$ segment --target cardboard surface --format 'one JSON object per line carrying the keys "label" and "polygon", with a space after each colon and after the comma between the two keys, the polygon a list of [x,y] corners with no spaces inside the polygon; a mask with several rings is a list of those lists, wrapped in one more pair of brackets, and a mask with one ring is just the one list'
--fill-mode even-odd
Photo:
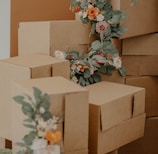
{"label": "cardboard surface", "polygon": [[144,75],[157,76],[158,74],[158,67],[157,62],[158,56],[156,55],[154,56],[123,56],[121,57],[123,65],[126,69],[127,73],[127,75],[139,76]]}
{"label": "cardboard surface", "polygon": [[[146,89],[137,87],[124,85],[122,84],[115,83],[103,81],[102,82],[91,85],[86,87],[87,90],[88,88],[89,94],[89,103],[90,111],[89,116],[90,120],[89,125],[89,143],[90,153],[99,154],[104,154],[112,151],[118,148],[122,145],[127,143],[128,139],[124,140],[123,142],[121,134],[120,132],[120,135],[115,135],[113,139],[117,137],[118,141],[117,143],[111,139],[113,136],[111,133],[108,137],[108,133],[112,131],[114,134],[118,131],[116,131],[118,126],[123,127],[125,126],[119,126],[122,124],[134,119],[134,118],[139,116],[143,114],[144,113],[145,103],[145,90]],[[140,127],[142,131],[143,129],[143,123],[141,123]],[[131,135],[141,137],[133,131],[135,133]],[[133,139],[129,139],[130,143]],[[144,114],[143,119],[145,116]],[[105,146],[102,145],[105,144]]]}
{"label": "cardboard surface", "polygon": [[18,54],[18,26],[19,22],[41,21],[58,20],[70,20],[74,19],[74,13],[69,9],[70,5],[70,1],[69,0],[65,0],[64,3],[63,2],[61,6],[61,1],[47,0],[48,1],[42,0],[30,0],[24,1],[18,0],[15,0],[11,1],[11,56],[17,56]]}
{"label": "cardboard surface", "polygon": [[[52,77],[48,78],[45,78],[25,80],[14,82],[12,88],[12,96],[14,96],[25,93],[32,95],[32,87],[34,86],[42,90],[42,92],[46,93],[50,96],[51,100],[51,104],[50,111],[55,115],[60,115],[64,114],[63,121],[64,119],[64,127],[63,131],[64,131],[63,137],[64,141],[64,151],[65,153],[69,153],[79,151],[87,151],[88,149],[88,92],[85,88],[81,87],[62,77]],[[27,128],[23,127],[22,122],[25,116],[22,113],[20,105],[16,103],[12,100],[12,123],[13,143],[15,143],[21,140],[23,136],[28,132]],[[20,148],[15,145],[13,147],[14,152],[18,150]],[[19,133],[18,134],[17,136],[17,129]]]}
{"label": "cardboard surface", "polygon": [[[11,139],[11,124],[10,120],[11,118],[11,114],[10,112],[11,110],[10,105],[11,107],[10,100],[10,94],[11,82],[22,79],[39,78],[55,76],[59,76],[60,75],[64,77],[69,79],[69,74],[68,74],[70,70],[68,61],[54,58],[50,56],[38,55],[33,55],[29,56],[26,56],[14,57],[7,59],[1,60],[0,63],[0,71],[1,69],[0,81],[0,121],[2,124],[0,131],[0,136],[9,139]],[[58,65],[59,63],[59,68],[60,70],[57,69]],[[62,70],[61,68],[61,64],[63,65]],[[53,70],[53,65],[55,65],[55,66]],[[5,115],[5,120],[4,118]]]}
{"label": "cardboard surface", "polygon": [[137,37],[130,38],[122,40],[122,55],[158,55],[158,33],[153,33],[155,34],[150,34]]}
{"label": "cardboard surface", "polygon": [[135,77],[133,76],[129,77],[131,76],[128,77],[127,75],[125,84],[129,85],[142,87],[145,88],[146,92],[145,101],[145,110],[147,117],[158,116],[158,97],[157,93],[158,89],[158,77],[153,77],[149,76]]}
{"label": "cardboard surface", "polygon": [[124,84],[125,77],[121,76],[119,72],[116,70],[112,72],[112,75],[102,74],[100,74],[100,75],[102,79],[102,81],[106,81],[118,83]]}
{"label": "cardboard surface", "polygon": [[146,122],[145,127],[144,137],[129,144],[125,146],[124,146],[118,150],[119,152],[119,154],[157,154],[158,152],[157,142],[158,140],[158,130],[157,132],[158,124],[158,117],[154,117],[152,118],[147,118]]}
{"label": "cardboard surface", "polygon": [[[129,120],[125,121],[114,127],[108,130],[103,132],[99,131],[97,136],[93,137],[95,136],[92,134],[91,133],[94,133],[96,134],[95,130],[92,132],[90,131],[90,135],[89,144],[90,149],[89,149],[91,154],[104,154],[114,150],[115,149],[120,148],[120,147],[129,143],[139,138],[143,137],[144,132],[145,118],[145,114],[143,114],[141,115],[136,117]],[[91,118],[90,122],[92,120]],[[96,128],[95,125],[94,128]],[[91,127],[90,129],[92,129]],[[90,112],[91,114],[91,111]]]}
{"label": "cardboard surface", "polygon": [[[127,16],[126,21],[125,19],[122,23],[125,27],[126,25],[127,30],[121,37],[122,39],[126,38],[133,37],[141,35],[150,34],[148,33],[158,32],[158,22],[157,13],[158,1],[156,0],[150,0],[150,2],[147,0],[139,0],[136,5],[132,7],[131,4],[131,0],[111,0],[112,5],[115,10],[122,10],[126,12]],[[145,7],[145,11],[141,11],[144,9]]]}
{"label": "cardboard surface", "polygon": [[19,55],[25,55],[35,53],[40,53],[48,55],[53,55],[54,51],[57,50],[65,51],[65,52],[73,50],[79,51],[82,50],[85,52],[87,52],[90,43],[93,38],[89,37],[90,29],[90,25],[86,24],[84,24],[80,21],[72,20],[63,20],[61,21],[51,21],[31,22],[23,22],[19,23],[18,36],[18,47]]}

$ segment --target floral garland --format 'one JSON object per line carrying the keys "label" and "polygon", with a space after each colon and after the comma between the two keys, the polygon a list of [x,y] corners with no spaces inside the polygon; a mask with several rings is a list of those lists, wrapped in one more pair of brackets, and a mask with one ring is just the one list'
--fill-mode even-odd
{"label": "floral garland", "polygon": [[50,102],[48,94],[42,94],[42,93],[39,88],[33,87],[34,93],[34,99],[33,99],[29,96],[26,94],[23,96],[17,96],[13,97],[14,100],[21,105],[22,109],[22,111],[26,117],[28,118],[24,120],[24,124],[23,125],[31,130],[28,134],[23,137],[22,142],[15,143],[19,146],[23,148],[23,149],[17,152],[17,154],[50,154],[48,153],[55,154],[61,154],[60,149],[60,143],[62,136],[61,131],[58,130],[58,126],[60,118],[61,117],[51,116],[53,115],[49,112]]}
{"label": "floral garland", "polygon": [[[86,86],[101,81],[100,73],[112,75],[112,70],[118,70],[121,76],[126,76],[126,70],[122,66],[121,58],[119,56],[118,51],[112,42],[112,38],[118,38],[124,31],[124,27],[120,25],[120,22],[126,18],[126,12],[119,10],[113,10],[111,3],[110,5],[110,0],[71,0],[71,10],[79,16],[81,21],[85,24],[91,23],[91,28],[90,35],[94,35],[99,39],[97,39],[91,43],[91,46],[86,54],[82,56],[82,52],[74,51],[65,52],[61,51],[55,51],[55,57],[62,58],[66,59],[70,61],[71,72],[70,76],[72,81],[81,85],[82,86]],[[132,4],[136,4],[136,0],[132,0]]]}

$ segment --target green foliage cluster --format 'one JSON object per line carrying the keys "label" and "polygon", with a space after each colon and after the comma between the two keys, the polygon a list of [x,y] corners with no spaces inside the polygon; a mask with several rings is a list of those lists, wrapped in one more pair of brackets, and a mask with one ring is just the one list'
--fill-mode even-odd
{"label": "green foliage cluster", "polygon": [[[49,113],[50,102],[48,94],[42,94],[41,90],[35,87],[33,87],[33,92],[35,100],[29,96],[30,95],[24,94],[24,96],[17,96],[13,97],[14,100],[21,105],[21,107],[23,114],[28,118],[24,120],[24,124],[23,125],[28,128],[32,130],[31,131],[23,137],[22,142],[20,142],[16,143],[16,144],[24,149],[16,153],[19,154],[27,154],[25,153],[33,154],[33,150],[29,147],[31,146],[33,141],[37,136],[37,122],[36,117],[39,116],[46,120],[50,119],[52,116],[50,112]],[[45,110],[45,112],[43,113],[40,112],[40,108],[43,107]]]}

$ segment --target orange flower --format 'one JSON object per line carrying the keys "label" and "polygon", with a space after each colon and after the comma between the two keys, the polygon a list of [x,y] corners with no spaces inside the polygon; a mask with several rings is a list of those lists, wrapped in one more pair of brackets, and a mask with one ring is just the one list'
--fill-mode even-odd
{"label": "orange flower", "polygon": [[91,20],[95,18],[99,13],[99,9],[94,7],[90,7],[87,11],[88,18]]}
{"label": "orange flower", "polygon": [[76,13],[80,11],[80,7],[78,6],[74,6],[73,9],[74,12]]}
{"label": "orange flower", "polygon": [[60,131],[51,132],[53,131],[47,131],[46,133],[46,137],[45,137],[47,141],[51,142],[52,143],[56,143],[60,141],[62,136],[62,135]]}
{"label": "orange flower", "polygon": [[89,67],[87,65],[83,65],[80,69],[81,72],[84,72],[85,69]]}

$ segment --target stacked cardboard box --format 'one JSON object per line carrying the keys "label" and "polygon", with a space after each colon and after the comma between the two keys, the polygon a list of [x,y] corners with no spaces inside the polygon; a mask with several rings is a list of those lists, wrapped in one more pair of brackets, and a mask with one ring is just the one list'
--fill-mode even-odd
{"label": "stacked cardboard box", "polygon": [[23,22],[19,23],[18,36],[18,50],[19,56],[24,55],[26,55],[36,53],[40,53],[49,55],[53,55],[53,54],[55,50],[68,51],[74,50],[78,51],[82,50],[86,52],[88,48],[90,43],[93,38],[89,37],[90,29],[90,25],[86,24],[84,24],[80,21],[72,20],[62,20],[60,21],[51,21],[31,22]]}
{"label": "stacked cardboard box", "polygon": [[89,92],[89,148],[90,154],[104,154],[115,150],[122,146],[135,140],[143,136],[144,131],[145,119],[144,109],[145,107],[145,89],[132,86],[129,86],[121,84],[110,82],[103,81],[86,87]]}
{"label": "stacked cardboard box", "polygon": [[4,59],[0,61],[0,69],[1,73],[0,78],[0,121],[1,124],[0,129],[0,136],[11,140],[12,139],[11,130],[11,100],[10,96],[11,92],[11,83],[16,80],[24,79],[37,78],[41,78],[55,76],[62,76],[68,79],[69,79],[69,73],[70,69],[69,66],[69,62],[66,60],[57,59],[50,56],[42,55],[29,55],[25,56],[21,56],[13,57],[8,59]]}
{"label": "stacked cardboard box", "polygon": [[[51,113],[56,116],[61,115],[63,115],[63,140],[64,154],[88,154],[88,110],[89,106],[88,105],[88,91],[84,88],[62,77],[47,77],[49,78],[32,79],[24,80],[20,80],[12,84],[12,91],[11,95],[14,96],[25,93],[32,96],[33,90],[32,88],[33,86],[38,88],[45,93],[49,95],[51,103],[50,110]],[[19,147],[15,145],[15,143],[21,141],[24,135],[28,134],[28,129],[22,125],[23,121],[25,117],[21,110],[21,106],[17,103],[12,100],[12,122],[13,144],[13,152],[17,152],[19,148]]]}
{"label": "stacked cardboard box", "polygon": [[[111,0],[112,3],[115,9],[125,10],[127,14],[127,19],[121,24],[125,24],[128,30],[120,39],[119,42],[121,41],[121,51],[120,53],[122,58],[123,64],[127,71],[127,76],[125,79],[125,84],[130,85],[142,87],[146,88],[145,111],[147,116],[146,123],[145,132],[145,136],[141,139],[121,148],[118,153],[121,154],[150,154],[150,153],[154,154],[158,153],[158,149],[154,139],[157,134],[152,127],[156,127],[157,118],[152,118],[158,116],[157,112],[158,110],[158,98],[156,93],[158,85],[158,67],[157,63],[158,55],[158,18],[156,18],[157,14],[158,0],[151,0],[150,2],[146,0],[139,0],[135,6],[131,7],[129,4],[129,0]],[[141,10],[145,8],[146,12]]]}

